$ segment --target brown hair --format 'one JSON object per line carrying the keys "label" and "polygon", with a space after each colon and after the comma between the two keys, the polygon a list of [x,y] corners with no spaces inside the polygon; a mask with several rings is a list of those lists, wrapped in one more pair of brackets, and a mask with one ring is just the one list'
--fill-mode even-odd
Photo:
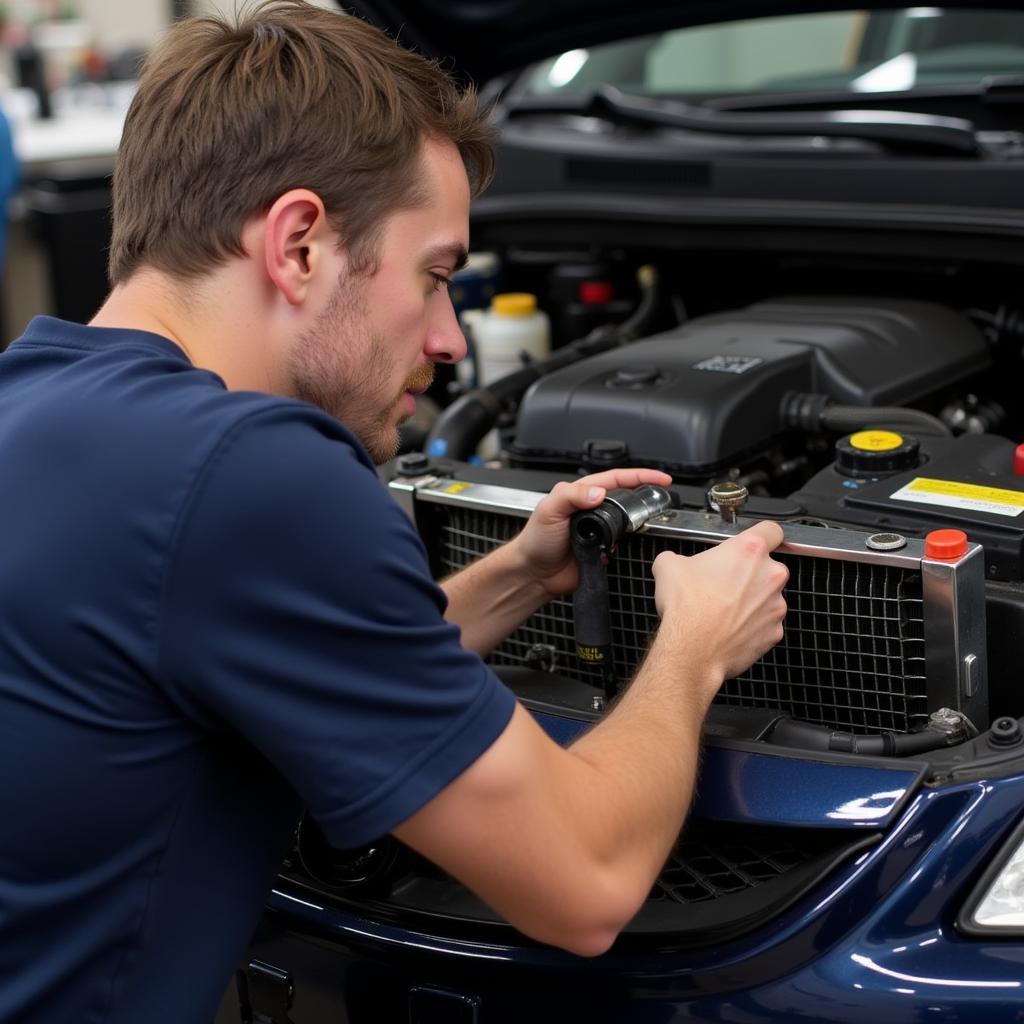
{"label": "brown hair", "polygon": [[113,228],[108,270],[112,285],[120,284],[144,264],[181,278],[197,277],[233,255],[242,256],[241,231],[246,222],[291,188],[308,188],[319,195],[357,270],[373,266],[376,243],[388,213],[423,201],[418,174],[424,136],[454,143],[461,153],[475,195],[485,187],[493,172],[492,134],[472,89],[461,90],[439,65],[409,51],[357,17],[316,8],[300,0],[268,0],[243,14],[236,27],[213,17],[190,18],[176,24],[148,58],[127,117],[113,176]]}

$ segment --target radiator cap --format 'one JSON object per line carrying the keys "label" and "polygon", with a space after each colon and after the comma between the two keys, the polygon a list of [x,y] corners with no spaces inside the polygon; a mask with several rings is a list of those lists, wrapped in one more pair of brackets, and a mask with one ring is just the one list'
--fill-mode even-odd
{"label": "radiator cap", "polygon": [[919,464],[919,442],[917,438],[892,431],[871,429],[860,431],[836,441],[836,468],[841,474],[857,478],[877,478],[913,468]]}
{"label": "radiator cap", "polygon": [[955,560],[966,554],[968,547],[967,535],[962,531],[955,529],[941,529],[930,531],[925,537],[925,557],[940,560]]}

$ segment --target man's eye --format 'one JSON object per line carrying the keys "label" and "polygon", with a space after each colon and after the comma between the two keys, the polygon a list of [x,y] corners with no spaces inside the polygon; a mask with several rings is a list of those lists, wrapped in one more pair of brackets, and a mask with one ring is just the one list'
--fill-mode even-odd
{"label": "man's eye", "polygon": [[431,272],[430,275],[434,283],[434,291],[448,290],[452,282],[449,278],[443,275]]}

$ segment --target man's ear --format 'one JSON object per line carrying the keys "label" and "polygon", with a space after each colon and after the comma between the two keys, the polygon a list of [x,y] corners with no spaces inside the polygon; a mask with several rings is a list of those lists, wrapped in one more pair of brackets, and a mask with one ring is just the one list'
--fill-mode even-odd
{"label": "man's ear", "polygon": [[334,234],[328,223],[323,202],[317,194],[307,189],[292,189],[278,197],[265,216],[263,238],[263,256],[268,276],[290,305],[299,305],[304,301],[318,273],[326,263],[325,257],[335,243]]}

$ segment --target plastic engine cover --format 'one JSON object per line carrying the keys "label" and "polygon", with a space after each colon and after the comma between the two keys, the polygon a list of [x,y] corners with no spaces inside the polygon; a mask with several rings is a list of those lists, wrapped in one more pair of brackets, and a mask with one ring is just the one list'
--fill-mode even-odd
{"label": "plastic engine cover", "polygon": [[743,310],[699,318],[670,331],[575,364],[538,380],[523,397],[511,457],[514,462],[595,465],[629,462],[658,465],[680,474],[704,475],[763,450],[782,434],[779,406],[787,392],[822,392],[842,404],[863,406],[908,404],[989,366],[988,347],[980,334],[965,318],[946,308],[924,302],[874,299],[795,298],[756,304]]}

